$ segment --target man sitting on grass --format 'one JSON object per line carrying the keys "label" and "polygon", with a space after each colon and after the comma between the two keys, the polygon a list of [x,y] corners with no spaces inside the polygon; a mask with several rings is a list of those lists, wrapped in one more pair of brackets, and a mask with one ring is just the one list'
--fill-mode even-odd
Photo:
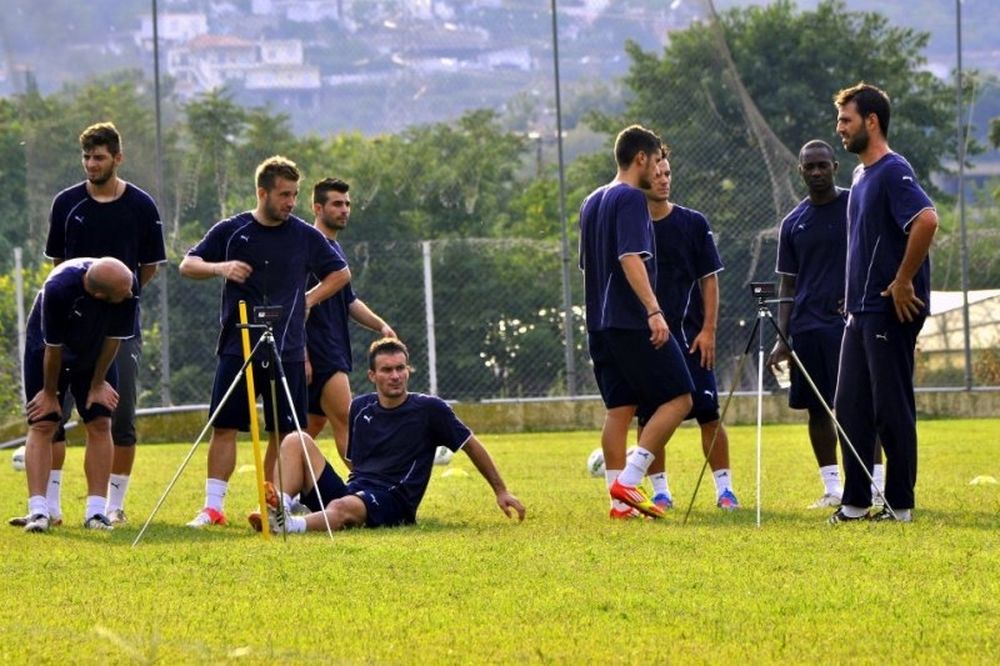
{"label": "man sitting on grass", "polygon": [[[494,491],[498,506],[510,518],[515,511],[520,521],[525,517],[525,507],[507,488],[487,450],[444,401],[434,396],[408,392],[407,385],[410,372],[408,350],[402,342],[391,337],[374,341],[369,349],[369,377],[377,391],[355,398],[350,406],[347,457],[353,468],[346,485],[322,454],[312,438],[304,434],[305,452],[297,432],[286,435],[280,447],[281,506],[273,486],[267,484],[268,521],[271,532],[281,532],[283,526],[292,533],[326,529],[327,521],[333,530],[356,526],[385,527],[415,523],[417,510],[429,482],[436,449],[440,444],[453,451],[463,449]],[[290,516],[291,496],[300,493],[300,501],[313,512],[305,516]],[[255,512],[247,517],[257,531],[263,528],[262,516]],[[315,487],[308,466],[317,474]],[[277,465],[274,478],[280,478]]]}

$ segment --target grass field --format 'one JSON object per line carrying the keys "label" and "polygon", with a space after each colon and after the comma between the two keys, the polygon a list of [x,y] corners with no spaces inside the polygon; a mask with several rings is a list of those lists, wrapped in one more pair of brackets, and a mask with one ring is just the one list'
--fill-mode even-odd
{"label": "grass field", "polygon": [[[360,663],[995,663],[1000,652],[1000,485],[969,485],[978,474],[1000,477],[1000,423],[989,420],[921,422],[921,463],[915,523],[826,526],[824,513],[803,508],[822,492],[803,426],[766,426],[763,441],[762,526],[755,527],[755,429],[730,428],[736,489],[746,509],[729,515],[716,509],[709,476],[686,527],[679,509],[661,521],[610,522],[602,482],[584,474],[585,459],[598,440],[594,432],[483,436],[512,490],[528,505],[524,524],[509,523],[493,504],[491,492],[462,453],[451,464],[472,474],[442,478],[438,467],[414,528],[338,533],[332,543],[324,533],[264,543],[241,519],[255,501],[249,446],[243,447],[226,506],[232,526],[199,533],[182,527],[201,504],[204,481],[204,449],[199,452],[137,549],[130,544],[191,444],[143,447],[128,501],[133,523],[110,534],[89,533],[77,526],[82,519],[82,449],[70,449],[63,501],[68,525],[41,536],[4,527],[0,541],[0,662],[7,663]],[[668,454],[672,489],[679,505],[687,505],[700,465],[695,429],[681,429]],[[5,451],[0,476],[0,506],[7,516],[24,512],[24,476],[10,469]]]}

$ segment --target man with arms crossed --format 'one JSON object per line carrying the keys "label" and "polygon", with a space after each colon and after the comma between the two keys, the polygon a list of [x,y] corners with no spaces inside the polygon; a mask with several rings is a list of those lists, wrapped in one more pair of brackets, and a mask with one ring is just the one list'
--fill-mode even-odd
{"label": "man with arms crossed", "polygon": [[[369,377],[377,391],[353,399],[350,409],[350,430],[347,455],[352,471],[347,483],[343,482],[309,436],[305,436],[306,453],[296,432],[286,436],[280,447],[283,497],[280,511],[273,485],[268,485],[268,527],[275,533],[281,532],[283,520],[291,534],[326,529],[327,520],[333,530],[351,527],[387,527],[415,523],[417,511],[430,479],[436,448],[442,445],[453,451],[464,450],[495,493],[497,505],[509,517],[525,518],[525,507],[507,488],[487,450],[445,402],[434,396],[408,392],[409,360],[407,347],[395,338],[381,338],[369,347]],[[312,512],[305,516],[290,516],[289,509],[295,492]],[[261,514],[253,513],[247,518],[256,530],[263,529]],[[318,490],[313,484],[309,466],[316,475]]]}
{"label": "man with arms crossed", "polygon": [[[615,140],[616,179],[592,192],[582,204],[580,215],[580,268],[584,272],[588,342],[596,379],[607,411],[601,439],[613,518],[630,517],[635,510],[652,517],[663,517],[664,510],[652,503],[639,485],[656,455],[662,454],[665,444],[692,407],[691,392],[693,388],[680,347],[672,335],[652,287],[656,279],[655,243],[644,189],[649,189],[658,174],[661,157],[661,141],[656,134],[636,124],[621,131]],[[635,449],[626,457],[626,438],[638,405],[645,406],[650,414]]]}
{"label": "man with arms crossed", "polygon": [[[309,385],[308,418],[308,434],[316,440],[329,419],[339,455],[346,462],[348,424],[347,420],[351,397],[349,379],[352,363],[348,317],[385,337],[396,338],[394,330],[357,297],[349,282],[345,287],[312,309],[306,322],[307,342],[306,374]],[[346,258],[337,238],[339,232],[347,227],[351,211],[351,202],[348,183],[336,178],[327,178],[317,183],[313,190],[314,225],[327,239],[334,252],[347,264]],[[312,288],[320,280],[310,273],[308,287]]]}
{"label": "man with arms crossed", "polygon": [[[290,406],[279,382],[277,388],[278,423],[274,423],[267,365],[268,349],[260,349],[254,360],[255,390],[263,397],[265,425],[270,434],[265,461],[265,474],[269,479],[277,453],[278,435],[294,431],[293,408],[299,424],[305,424],[307,397],[305,375],[305,321],[308,310],[349,283],[350,275],[345,262],[335,254],[322,233],[292,214],[298,194],[299,170],[293,162],[278,155],[265,160],[256,168],[257,208],[216,223],[182,261],[179,268],[182,275],[194,279],[223,278],[225,282],[221,297],[219,355],[210,408],[213,413],[244,363],[237,303],[244,299],[251,317],[255,306],[281,306],[281,318],[271,325],[294,404]],[[208,457],[205,506],[187,526],[195,528],[225,524],[224,499],[236,463],[236,432],[249,430],[248,399],[245,382],[240,380],[214,422]],[[321,282],[306,292],[306,279],[311,273],[319,277]],[[255,329],[250,331],[252,347],[262,333]]]}
{"label": "man with arms crossed", "polygon": [[[724,268],[709,223],[702,213],[673,203],[670,199],[672,174],[668,148],[663,146],[659,174],[645,192],[655,234],[657,273],[655,291],[657,300],[664,311],[669,328],[681,347],[687,350],[685,361],[694,385],[693,406],[685,418],[695,418],[699,424],[703,451],[708,456],[716,486],[716,506],[726,510],[738,509],[740,505],[732,487],[728,435],[720,420],[716,378],[714,371],[719,299],[718,273]],[[653,488],[653,503],[665,509],[673,507],[665,466],[665,451],[663,457],[658,455],[648,472]],[[641,406],[638,411],[640,434],[648,415]]]}
{"label": "man with arms crossed", "polygon": [[[779,297],[794,299],[779,304],[778,326],[791,343],[826,404],[832,406],[836,386],[841,341],[844,329],[843,298],[844,273],[847,248],[847,208],[849,191],[836,187],[834,179],[838,166],[832,147],[823,140],[811,140],[800,148],[798,169],[809,193],[780,223],[776,270],[780,276]],[[838,507],[843,493],[837,457],[837,432],[834,422],[790,357],[790,350],[779,336],[767,361],[773,369],[781,362],[790,363],[791,384],[788,401],[791,409],[808,409],[808,433],[824,487],[824,494],[808,508]]]}
{"label": "man with arms crossed", "polygon": [[84,464],[88,488],[83,527],[109,531],[113,526],[105,514],[107,487],[112,464],[111,414],[118,404],[116,358],[120,340],[133,336],[136,313],[138,283],[131,269],[115,258],[107,257],[101,259],[81,258],[67,260],[52,270],[35,300],[28,320],[24,361],[24,387],[29,400],[25,408],[29,425],[26,444],[26,473],[28,489],[28,515],[23,528],[28,532],[46,532],[54,521],[45,494],[52,465],[52,444],[60,419],[60,411],[66,392],[72,392],[86,431],[86,448]]}
{"label": "man with arms crossed", "polygon": [[858,154],[861,164],[855,169],[848,206],[848,240],[845,308],[848,316],[843,340],[835,402],[837,418],[862,460],[860,464],[841,442],[846,481],[841,506],[830,518],[831,523],[866,519],[873,498],[865,468],[870,472],[876,440],[880,440],[886,461],[885,498],[891,508],[874,515],[875,521],[911,521],[917,469],[917,440],[913,374],[916,339],[929,311],[930,277],[929,250],[939,222],[932,202],[916,181],[915,173],[904,157],[891,151],[887,142],[891,106],[885,91],[861,82],[836,94],[837,130],[847,151]]}

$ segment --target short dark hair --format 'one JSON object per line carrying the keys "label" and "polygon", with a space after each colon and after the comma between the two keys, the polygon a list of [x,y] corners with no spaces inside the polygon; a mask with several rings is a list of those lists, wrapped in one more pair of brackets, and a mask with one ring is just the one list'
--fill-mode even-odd
{"label": "short dark hair", "polygon": [[329,192],[334,191],[344,194],[348,193],[350,187],[348,183],[338,178],[326,178],[316,183],[313,189],[313,203],[321,205],[325,203]]}
{"label": "short dark hair", "polygon": [[79,142],[82,149],[85,152],[91,151],[100,146],[105,146],[111,155],[118,155],[121,151],[122,142],[120,134],[115,126],[112,122],[102,122],[93,124],[85,129],[79,136]]}
{"label": "short dark hair", "polygon": [[650,155],[655,155],[662,147],[662,141],[654,132],[639,125],[632,125],[625,128],[617,135],[614,146],[614,153],[617,165],[622,168],[627,168],[640,152]]}
{"label": "short dark hair", "polygon": [[801,163],[803,154],[808,150],[816,148],[821,148],[826,150],[831,155],[831,161],[835,161],[835,153],[833,147],[825,141],[817,139],[809,141],[802,146],[799,152],[799,162]]}
{"label": "short dark hair", "polygon": [[854,102],[860,115],[863,119],[874,112],[878,120],[883,137],[888,138],[891,109],[890,99],[887,93],[879,88],[862,81],[851,87],[840,90],[834,97],[834,102],[838,108],[842,108],[852,101]]}
{"label": "short dark hair", "polygon": [[409,353],[405,344],[396,338],[387,337],[383,337],[372,342],[368,349],[369,369],[375,371],[375,360],[377,356],[401,353],[405,355],[408,365],[409,361]]}
{"label": "short dark hair", "polygon": [[279,155],[275,155],[266,159],[259,164],[255,172],[256,187],[269,191],[273,189],[278,178],[295,182],[299,181],[301,174],[296,164],[287,158]]}

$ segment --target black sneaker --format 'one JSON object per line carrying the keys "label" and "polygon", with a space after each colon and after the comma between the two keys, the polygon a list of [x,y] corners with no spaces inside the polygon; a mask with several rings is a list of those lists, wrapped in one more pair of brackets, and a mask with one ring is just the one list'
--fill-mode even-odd
{"label": "black sneaker", "polygon": [[827,522],[831,525],[847,522],[866,521],[871,519],[868,513],[857,517],[851,517],[844,513],[843,507],[839,507],[837,511],[828,518]]}
{"label": "black sneaker", "polygon": [[106,531],[113,530],[113,526],[110,520],[104,515],[98,512],[86,520],[83,525],[85,529],[98,530],[102,530]]}
{"label": "black sneaker", "polygon": [[894,513],[887,509],[884,509],[873,516],[872,516],[871,520],[878,522],[898,522],[907,523],[912,521],[912,512],[903,513],[904,509]]}

